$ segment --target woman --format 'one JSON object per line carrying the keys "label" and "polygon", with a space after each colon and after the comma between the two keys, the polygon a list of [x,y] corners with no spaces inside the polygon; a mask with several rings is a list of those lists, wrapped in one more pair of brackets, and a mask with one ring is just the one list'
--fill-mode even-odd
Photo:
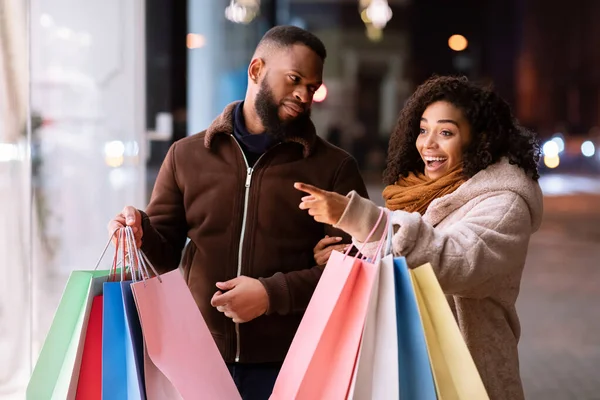
{"label": "woman", "polygon": [[[520,333],[520,326],[515,307],[530,237],[540,226],[543,211],[541,191],[538,184],[539,147],[533,134],[519,125],[512,114],[509,105],[492,91],[480,88],[463,78],[435,77],[422,84],[411,97],[402,111],[396,129],[391,136],[387,166],[383,176],[386,186],[383,194],[394,228],[393,253],[405,257],[411,268],[430,262],[453,311],[491,399],[519,400],[524,397],[519,371],[517,346]],[[330,223],[352,235],[355,242],[364,241],[377,219],[380,209],[374,204],[352,192],[346,197],[297,182],[296,188],[310,195],[303,197],[299,208],[305,209],[319,222]],[[375,252],[371,243],[365,252]]]}

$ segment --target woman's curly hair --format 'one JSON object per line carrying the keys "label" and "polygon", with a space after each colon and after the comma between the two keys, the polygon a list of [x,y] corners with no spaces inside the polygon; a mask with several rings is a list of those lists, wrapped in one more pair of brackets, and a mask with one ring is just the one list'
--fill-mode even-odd
{"label": "woman's curly hair", "polygon": [[538,166],[540,155],[540,147],[535,134],[521,126],[513,115],[507,102],[494,92],[480,87],[470,82],[464,77],[435,76],[420,85],[401,111],[396,127],[390,138],[386,168],[384,172],[384,183],[390,185],[396,183],[400,176],[406,176],[412,172],[416,173],[424,171],[424,164],[416,147],[416,141],[420,131],[420,121],[423,113],[428,106],[437,101],[447,101],[462,110],[471,127],[472,140],[463,153],[463,170],[466,177],[470,178],[480,171],[497,162],[503,157],[507,157],[511,164],[519,166],[534,180],[539,179]]}

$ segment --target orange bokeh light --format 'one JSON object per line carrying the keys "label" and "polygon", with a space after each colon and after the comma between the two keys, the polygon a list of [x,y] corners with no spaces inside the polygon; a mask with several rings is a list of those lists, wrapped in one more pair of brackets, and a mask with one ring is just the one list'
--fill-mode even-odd
{"label": "orange bokeh light", "polygon": [[457,35],[452,35],[448,40],[448,44],[451,49],[455,51],[462,51],[466,49],[468,45],[468,41],[467,40],[464,36],[456,34]]}

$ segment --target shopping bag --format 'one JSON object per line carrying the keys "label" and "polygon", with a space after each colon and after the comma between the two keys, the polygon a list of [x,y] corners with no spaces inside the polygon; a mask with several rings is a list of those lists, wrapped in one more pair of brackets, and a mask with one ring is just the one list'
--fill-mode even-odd
{"label": "shopping bag", "polygon": [[[274,400],[343,399],[348,395],[364,326],[370,296],[376,276],[377,268],[373,263],[333,251],[311,299],[284,361],[270,398]],[[366,241],[367,242],[384,216],[383,209],[376,225]]]}
{"label": "shopping bag", "polygon": [[128,399],[132,399],[139,398],[144,399],[146,398],[144,382],[144,353],[143,339],[140,322],[131,287],[130,282],[121,282],[121,289],[125,314],[125,325],[127,384]]}
{"label": "shopping bag", "polygon": [[393,256],[389,255],[380,260],[377,276],[370,301],[355,373],[355,380],[349,399],[362,400],[378,400],[399,399],[398,348],[398,339],[396,315],[396,298],[394,282],[394,269]]}
{"label": "shopping bag", "polygon": [[424,328],[439,400],[464,400],[477,399],[485,400],[489,398],[475,364],[469,351],[445,296],[430,264],[426,264],[410,271],[410,274],[416,295]]}
{"label": "shopping bag", "polygon": [[[179,270],[175,270],[131,285],[140,319],[144,339],[149,358],[156,367],[171,383],[181,396],[187,400],[202,399],[242,399],[211,334]],[[149,371],[146,371],[146,383],[150,380]],[[150,388],[146,386],[147,394],[150,399]]]}
{"label": "shopping bag", "polygon": [[97,271],[73,271],[70,275],[52,323],[26,389],[26,398],[31,400],[46,399],[74,399],[77,391],[80,365],[83,352],[86,331],[93,298],[101,292],[102,285],[107,279],[109,270],[99,270]]}
{"label": "shopping bag", "polygon": [[166,377],[156,366],[149,357],[145,344],[143,347],[143,360],[145,380],[145,391],[147,400],[183,400],[180,394],[170,381]]}
{"label": "shopping bag", "polygon": [[85,337],[84,346],[77,387],[76,400],[101,400],[101,377],[102,355],[102,316],[103,296],[94,296],[93,300]]}
{"label": "shopping bag", "polygon": [[396,295],[397,328],[398,332],[398,366],[400,399],[437,400],[436,391],[423,327],[409,271],[404,257],[395,257],[394,262],[394,271]]}
{"label": "shopping bag", "polygon": [[[137,281],[140,269],[137,249],[131,227],[126,227],[119,230],[117,246],[113,263],[113,273],[109,278],[109,282],[104,283],[103,288],[102,360],[102,399],[113,400],[140,400],[144,399],[143,383],[140,379],[139,369],[142,367],[141,362],[134,354],[134,348],[142,345],[140,338],[132,334],[131,327],[135,330],[138,318],[137,313],[126,313],[126,302],[131,310],[132,295],[130,286],[134,280],[127,280],[125,272],[129,272],[133,279]],[[123,267],[121,275],[116,273],[119,262]],[[143,355],[138,351],[139,356]]]}
{"label": "shopping bag", "polygon": [[121,282],[105,282],[103,289],[102,363],[102,399],[109,400],[127,400],[128,391],[127,386],[126,332],[125,321],[125,316],[121,286]]}
{"label": "shopping bag", "polygon": [[355,371],[354,379],[348,398],[356,400],[378,400],[397,399],[399,395],[398,352],[397,341],[396,302],[392,248],[393,227],[388,218],[388,232],[384,253],[385,257],[380,261],[371,297]]}

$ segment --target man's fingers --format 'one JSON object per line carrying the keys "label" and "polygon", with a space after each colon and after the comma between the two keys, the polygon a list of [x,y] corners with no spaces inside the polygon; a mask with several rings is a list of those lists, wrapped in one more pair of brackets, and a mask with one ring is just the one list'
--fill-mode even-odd
{"label": "man's fingers", "polygon": [[322,250],[331,245],[337,243],[343,239],[340,237],[325,237],[318,242],[314,249],[315,253]]}
{"label": "man's fingers", "polygon": [[293,185],[296,189],[307,193],[318,198],[321,197],[325,196],[328,192],[311,185],[303,183],[298,182]]}
{"label": "man's fingers", "polygon": [[125,219],[126,224],[129,226],[137,225],[141,223],[140,218],[138,218],[139,212],[137,209],[131,206],[126,206],[121,213]]}
{"label": "man's fingers", "polygon": [[[124,224],[118,221],[114,220],[113,220],[109,222],[108,227],[107,226],[110,235],[113,235],[115,231],[119,229],[123,228],[126,226]],[[116,235],[116,234],[114,235],[115,237]]]}
{"label": "man's fingers", "polygon": [[223,313],[231,311],[226,307],[228,306],[217,306],[216,308],[218,311]]}
{"label": "man's fingers", "polygon": [[212,297],[210,301],[211,306],[216,307],[217,307],[217,304],[215,302],[218,296],[222,294],[220,291],[217,291]]}
{"label": "man's fingers", "polygon": [[219,289],[226,291],[230,290],[234,288],[239,284],[239,278],[235,278],[225,282],[217,282],[216,285]]}
{"label": "man's fingers", "polygon": [[222,293],[221,291],[217,291],[213,296],[211,299],[211,305],[214,307],[225,306],[231,302],[231,297],[230,292],[226,293]]}
{"label": "man's fingers", "polygon": [[113,245],[114,243],[115,245],[118,239],[118,234],[115,232],[117,231],[125,226],[123,220],[123,223],[115,219],[115,220],[110,221],[107,227],[110,238],[111,237]]}
{"label": "man's fingers", "polygon": [[315,256],[315,259],[317,263],[317,265],[325,265],[329,259],[331,255],[332,251],[337,251],[344,252],[347,246],[346,244],[342,244],[340,245],[331,246],[321,252]]}

